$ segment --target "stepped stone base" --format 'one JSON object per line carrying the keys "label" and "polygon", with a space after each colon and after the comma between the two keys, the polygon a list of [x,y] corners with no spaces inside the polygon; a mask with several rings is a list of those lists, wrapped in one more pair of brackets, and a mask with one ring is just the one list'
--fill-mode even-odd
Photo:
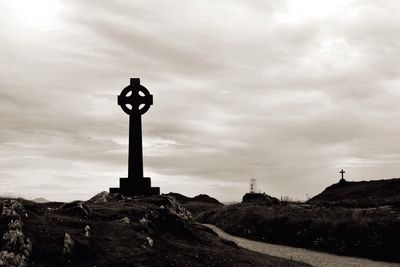
{"label": "stepped stone base", "polygon": [[118,188],[110,188],[110,193],[119,193],[125,196],[146,196],[159,195],[160,193],[160,188],[158,187],[151,187],[151,179],[148,177],[138,179],[120,178],[120,187]]}

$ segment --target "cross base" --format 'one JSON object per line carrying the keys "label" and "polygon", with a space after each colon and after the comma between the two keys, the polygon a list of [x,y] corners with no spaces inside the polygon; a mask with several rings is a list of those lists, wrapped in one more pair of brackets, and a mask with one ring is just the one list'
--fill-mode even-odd
{"label": "cross base", "polygon": [[125,196],[146,196],[159,195],[160,193],[160,188],[158,187],[151,187],[151,180],[148,176],[143,178],[137,179],[124,178],[120,178],[120,187],[118,188],[110,188],[110,190],[109,190],[111,194],[115,193],[119,193]]}

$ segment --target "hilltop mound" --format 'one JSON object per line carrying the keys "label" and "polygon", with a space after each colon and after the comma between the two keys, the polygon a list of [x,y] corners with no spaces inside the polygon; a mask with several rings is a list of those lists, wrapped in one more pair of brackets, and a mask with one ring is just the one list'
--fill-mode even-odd
{"label": "hilltop mound", "polygon": [[216,199],[209,196],[205,194],[201,194],[196,196],[192,199],[195,201],[204,202],[213,204],[222,205],[222,203],[221,203]]}
{"label": "hilltop mound", "polygon": [[242,201],[242,203],[250,203],[275,204],[279,203],[279,200],[276,198],[268,195],[264,193],[247,193],[243,196]]}
{"label": "hilltop mound", "polygon": [[204,194],[201,194],[192,198],[177,193],[173,193],[171,192],[166,195],[171,196],[177,199],[182,205],[184,207],[188,210],[193,214],[194,214],[194,218],[196,219],[197,215],[201,212],[212,209],[218,207],[222,206],[224,205],[217,200],[216,199]]}
{"label": "hilltop mound", "polygon": [[192,218],[190,213],[177,202],[175,198],[168,196],[156,196],[144,198],[127,198],[102,192],[94,197],[89,201],[76,201],[69,203],[36,203],[21,199],[0,199],[0,259],[0,266],[122,266],[284,266],[303,266],[298,263],[251,252],[240,248],[230,242],[219,239],[217,235],[207,228],[196,223]]}
{"label": "hilltop mound", "polygon": [[308,201],[310,203],[328,203],[351,204],[363,206],[373,206],[400,203],[400,178],[393,178],[393,179],[352,182],[343,181],[332,185],[328,187],[321,193],[315,196]]}
{"label": "hilltop mound", "polygon": [[220,205],[224,205],[221,203],[216,199],[209,196],[205,194],[201,194],[194,197],[193,198],[182,195],[182,194],[170,192],[171,193],[166,194],[167,196],[171,196],[175,198],[176,200],[182,204],[186,204],[190,202],[202,202]]}

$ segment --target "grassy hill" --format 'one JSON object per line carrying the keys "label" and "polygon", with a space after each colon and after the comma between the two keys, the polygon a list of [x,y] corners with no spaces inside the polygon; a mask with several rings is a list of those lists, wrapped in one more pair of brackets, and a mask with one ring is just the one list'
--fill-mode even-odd
{"label": "grassy hill", "polygon": [[215,225],[230,234],[264,242],[300,247],[343,255],[363,257],[378,260],[400,262],[400,205],[389,205],[363,208],[358,205],[349,206],[316,203],[280,202],[276,203],[268,202],[246,202],[233,205],[215,207],[198,213],[194,213],[195,218],[200,222]]}
{"label": "grassy hill", "polygon": [[364,207],[387,205],[400,204],[400,178],[393,178],[393,179],[351,182],[339,182],[328,187],[321,193],[315,196],[308,201],[310,203],[325,203],[346,205]]}
{"label": "grassy hill", "polygon": [[115,197],[103,192],[88,201],[77,201],[69,203],[50,202],[46,203],[36,203],[21,199],[0,199],[0,258],[0,266],[155,266],[304,266],[304,264],[276,258],[242,249],[230,242],[219,239],[212,231],[194,221],[190,213],[177,202],[172,196],[158,196],[134,199]]}

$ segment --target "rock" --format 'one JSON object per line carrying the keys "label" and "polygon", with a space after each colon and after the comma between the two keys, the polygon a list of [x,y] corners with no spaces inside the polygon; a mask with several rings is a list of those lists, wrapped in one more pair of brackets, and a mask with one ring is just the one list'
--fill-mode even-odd
{"label": "rock", "polygon": [[18,249],[24,245],[24,236],[21,229],[11,229],[9,225],[9,229],[3,236],[3,240],[6,240],[7,242],[4,246],[5,249],[10,250],[14,250]]}
{"label": "rock", "polygon": [[161,195],[159,196],[153,196],[155,197],[145,199],[145,201],[152,203],[159,207],[158,211],[159,210],[164,210],[168,212],[176,215],[184,220],[193,220],[192,217],[191,213],[180,204],[174,197],[167,195]]}
{"label": "rock", "polygon": [[31,254],[32,249],[32,245],[30,239],[25,237],[22,231],[18,230],[10,230],[3,235],[3,239],[6,243],[0,252],[0,266],[28,266],[29,258]]}
{"label": "rock", "polygon": [[164,195],[162,196],[156,196],[145,200],[154,204],[158,207],[164,206],[163,208],[159,208],[146,214],[147,225],[152,229],[157,232],[166,233],[172,233],[184,238],[194,238],[193,234],[190,229],[189,225],[194,222],[192,218],[191,213],[181,206],[179,202],[173,197]]}
{"label": "rock", "polygon": [[87,217],[91,214],[91,210],[90,209],[84,202],[80,201],[76,201],[72,202],[63,204],[55,210],[59,213],[67,215],[80,216]]}
{"label": "rock", "polygon": [[94,196],[90,199],[89,198],[88,202],[93,203],[106,203],[112,200],[113,200],[113,196],[109,193],[105,191],[103,191]]}
{"label": "rock", "polygon": [[2,251],[0,253],[0,266],[13,267],[23,267],[28,266],[28,264],[24,255],[15,254],[14,252]]}
{"label": "rock", "polygon": [[21,221],[17,219],[18,220],[11,220],[9,224],[9,226],[8,224],[10,230],[22,230],[22,223]]}
{"label": "rock", "polygon": [[174,197],[177,201],[183,204],[185,204],[189,202],[193,201],[193,199],[189,197],[182,195],[182,194],[170,192],[171,193],[165,194],[168,196]]}
{"label": "rock", "polygon": [[147,225],[148,222],[146,218],[144,217],[140,219],[139,222],[143,225]]}
{"label": "rock", "polygon": [[170,213],[174,214],[181,218],[185,220],[192,220],[192,216],[190,212],[181,206],[181,204],[173,197],[168,196],[165,204],[163,209],[167,209]]}
{"label": "rock", "polygon": [[70,235],[67,233],[65,233],[64,242],[62,252],[63,255],[67,255],[71,254],[72,249],[74,245],[74,242]]}
{"label": "rock", "polygon": [[87,238],[90,238],[91,234],[90,233],[90,226],[88,225],[86,225],[84,229],[85,231],[85,235],[83,235]]}
{"label": "rock", "polygon": [[83,202],[78,202],[77,205],[78,208],[83,211],[85,215],[90,215],[91,213],[91,211],[89,207]]}
{"label": "rock", "polygon": [[6,200],[0,202],[2,211],[1,214],[2,219],[6,220],[9,219],[8,228],[4,233],[2,238],[4,242],[2,243],[4,244],[0,250],[0,266],[19,267],[23,267],[29,265],[30,256],[32,251],[32,244],[29,238],[25,237],[25,236],[22,230],[24,225],[22,218],[27,218],[27,214],[24,208],[21,203],[15,200]]}
{"label": "rock", "polygon": [[276,198],[268,195],[264,193],[247,193],[243,196],[242,203],[251,203],[270,204],[275,204],[279,203],[279,200]]}
{"label": "rock", "polygon": [[129,224],[130,223],[130,219],[127,217],[125,217],[121,219],[120,220],[121,223]]}
{"label": "rock", "polygon": [[154,243],[153,239],[152,238],[148,236],[149,237],[146,237],[147,240],[150,247],[153,247]]}
{"label": "rock", "polygon": [[18,218],[27,217],[27,214],[24,208],[21,203],[16,200],[5,200],[1,202],[2,204],[2,209],[1,216],[6,216],[15,218],[17,217]]}

